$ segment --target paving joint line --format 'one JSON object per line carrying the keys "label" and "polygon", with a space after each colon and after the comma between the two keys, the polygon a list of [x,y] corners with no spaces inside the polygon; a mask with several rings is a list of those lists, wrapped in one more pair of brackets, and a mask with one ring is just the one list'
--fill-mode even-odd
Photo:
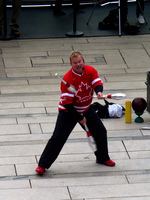
{"label": "paving joint line", "polygon": [[[41,178],[44,180],[45,179],[52,179],[73,178],[91,177],[106,176],[122,176],[133,175],[137,175],[150,174],[150,170],[135,170],[117,171],[111,171],[103,172],[105,171],[95,172],[85,172],[79,173],[81,172],[75,173],[63,173],[65,174],[59,173],[55,174],[53,170],[53,174],[50,174],[48,173],[52,170],[48,169],[45,173],[45,176]],[[34,179],[40,178],[40,176],[36,174],[35,175],[33,170],[33,175],[25,175],[7,176],[2,176],[0,177],[0,181],[9,180],[19,180],[23,179],[26,180],[30,180],[30,181]]]}
{"label": "paving joint line", "polygon": [[[45,144],[47,141],[47,139],[44,140],[44,139],[40,140],[31,140],[27,141],[21,140],[23,141],[18,141],[0,142],[0,146],[7,146],[12,145],[10,146],[16,145],[14,146],[19,145],[32,145],[41,144]],[[83,138],[79,139],[68,139],[66,143],[86,143],[84,142],[88,143],[88,139],[86,138]],[[126,140],[126,141],[129,140],[133,140],[133,139],[132,137],[126,137],[128,138],[123,137],[125,138],[108,138],[108,141],[120,141],[122,142]],[[136,140],[150,140],[150,135],[149,137],[143,138],[141,137],[140,139],[139,137],[135,138],[134,137],[134,140],[138,141]],[[51,135],[48,136],[51,137]]]}

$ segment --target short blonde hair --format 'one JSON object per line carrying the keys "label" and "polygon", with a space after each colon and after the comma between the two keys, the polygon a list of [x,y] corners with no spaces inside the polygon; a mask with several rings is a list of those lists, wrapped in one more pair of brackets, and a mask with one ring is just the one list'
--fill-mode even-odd
{"label": "short blonde hair", "polygon": [[71,63],[72,58],[75,57],[75,58],[79,56],[81,56],[83,59],[83,57],[80,51],[75,50],[74,52],[73,50],[70,54],[70,58],[69,56],[70,60]]}

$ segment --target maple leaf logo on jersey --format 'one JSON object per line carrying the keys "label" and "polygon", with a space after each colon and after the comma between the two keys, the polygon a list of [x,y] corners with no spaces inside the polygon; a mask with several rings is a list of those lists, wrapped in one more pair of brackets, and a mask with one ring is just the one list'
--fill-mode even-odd
{"label": "maple leaf logo on jersey", "polygon": [[82,81],[80,86],[79,84],[79,88],[78,88],[76,97],[78,97],[79,101],[82,102],[86,101],[90,99],[91,99],[91,98],[93,91],[92,87],[90,86],[86,83],[84,84]]}

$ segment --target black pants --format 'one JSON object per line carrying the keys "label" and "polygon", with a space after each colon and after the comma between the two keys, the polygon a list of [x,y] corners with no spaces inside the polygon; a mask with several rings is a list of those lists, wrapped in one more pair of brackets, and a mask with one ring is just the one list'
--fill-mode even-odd
{"label": "black pants", "polygon": [[[58,156],[66,141],[73,129],[77,123],[77,122],[72,115],[66,112],[60,111],[57,119],[55,128],[52,136],[48,142],[43,152],[39,161],[39,166],[43,168],[47,168],[48,169],[56,159]],[[90,107],[90,108],[87,112],[83,113],[87,120],[87,125],[89,129],[95,140],[97,146],[97,150],[95,154],[99,162],[104,162],[109,160],[110,159],[108,154],[107,139],[107,135],[106,130],[103,124],[98,116],[92,107]]]}
{"label": "black pants", "polygon": [[121,24],[124,25],[125,24],[127,20],[128,8],[128,4],[127,0],[120,0],[120,4],[121,18]]}
{"label": "black pants", "polygon": [[139,15],[143,13],[144,9],[144,0],[136,0],[137,5],[136,14],[138,18],[139,16]]}

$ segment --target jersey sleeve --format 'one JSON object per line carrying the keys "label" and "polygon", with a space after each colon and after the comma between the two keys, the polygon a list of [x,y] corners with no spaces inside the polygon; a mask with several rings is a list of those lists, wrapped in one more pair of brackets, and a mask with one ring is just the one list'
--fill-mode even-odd
{"label": "jersey sleeve", "polygon": [[73,102],[74,94],[72,93],[68,90],[66,85],[62,82],[61,83],[61,98],[60,96],[61,105],[63,106],[67,104],[72,104]]}
{"label": "jersey sleeve", "polygon": [[95,90],[96,85],[97,86],[101,86],[103,89],[103,82],[98,75],[98,73],[96,69],[93,68],[91,69],[92,73],[91,71],[92,77],[92,85]]}

